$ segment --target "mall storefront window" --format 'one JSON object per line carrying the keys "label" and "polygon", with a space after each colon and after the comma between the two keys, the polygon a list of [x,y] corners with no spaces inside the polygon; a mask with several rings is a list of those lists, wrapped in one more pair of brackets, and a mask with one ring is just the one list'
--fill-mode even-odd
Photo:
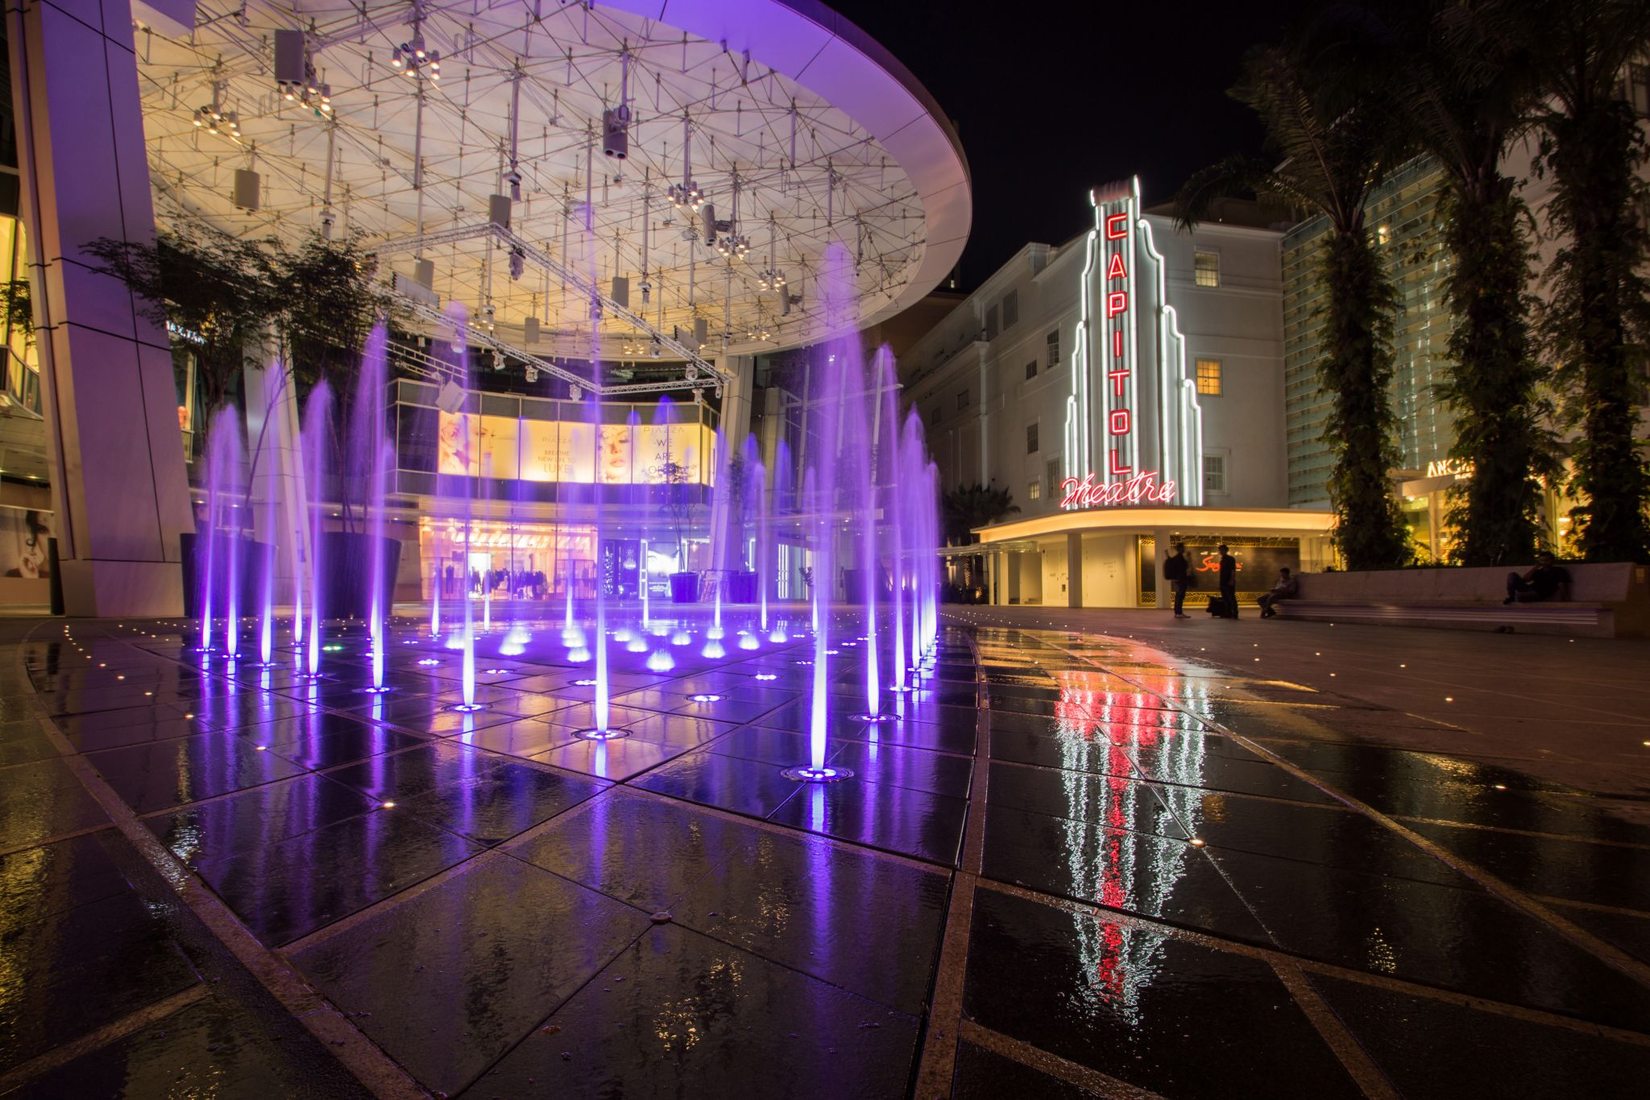
{"label": "mall storefront window", "polygon": [[[392,384],[391,400],[398,455],[395,491],[417,515],[421,598],[462,594],[545,600],[593,598],[598,588],[621,597],[638,595],[642,584],[662,595],[671,572],[710,568],[708,532],[717,462],[716,409],[706,403],[602,403],[597,426],[590,423],[588,402],[469,390],[457,407],[441,408],[436,385],[402,378]],[[594,520],[599,506],[603,525],[599,540]]]}

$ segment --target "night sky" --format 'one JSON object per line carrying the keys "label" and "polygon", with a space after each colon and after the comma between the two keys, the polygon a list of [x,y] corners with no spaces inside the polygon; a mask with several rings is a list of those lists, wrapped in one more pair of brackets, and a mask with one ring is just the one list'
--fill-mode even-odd
{"label": "night sky", "polygon": [[962,288],[969,289],[988,276],[1029,240],[1058,245],[1088,227],[1087,190],[1091,185],[1140,174],[1145,204],[1168,200],[1192,172],[1233,152],[1259,152],[1263,136],[1252,112],[1226,95],[1248,46],[1278,39],[1285,19],[1283,3],[1221,4],[1204,0],[1122,3],[1094,0],[1081,6],[1026,0],[1016,3],[963,0],[939,4],[909,0],[824,0],[886,47],[919,78],[957,124],[972,173],[975,209],[971,239],[962,261]]}

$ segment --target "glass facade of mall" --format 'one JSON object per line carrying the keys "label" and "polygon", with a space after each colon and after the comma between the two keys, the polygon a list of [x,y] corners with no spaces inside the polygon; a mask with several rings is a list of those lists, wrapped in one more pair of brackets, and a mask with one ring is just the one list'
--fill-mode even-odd
{"label": "glass facade of mall", "polygon": [[55,520],[51,507],[39,360],[32,330],[27,264],[28,242],[19,214],[18,152],[11,110],[9,59],[3,35],[0,31],[0,287],[4,308],[0,308],[0,604],[42,605],[48,602],[51,564],[48,546]]}

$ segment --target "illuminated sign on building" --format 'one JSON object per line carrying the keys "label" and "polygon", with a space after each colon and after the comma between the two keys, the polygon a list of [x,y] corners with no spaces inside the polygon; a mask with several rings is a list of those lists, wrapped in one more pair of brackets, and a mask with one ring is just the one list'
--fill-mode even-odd
{"label": "illuminated sign on building", "polygon": [[1138,179],[1091,190],[1097,221],[1087,237],[1078,329],[1072,360],[1072,390],[1067,400],[1062,508],[1179,503],[1196,506],[1202,503],[1202,429],[1194,379],[1186,374],[1185,345],[1173,308],[1167,303],[1163,257],[1155,249],[1149,224],[1138,215]]}
{"label": "illuminated sign on building", "polygon": [[1174,501],[1177,485],[1173,482],[1159,482],[1156,473],[1148,471],[1131,477],[1128,481],[1096,482],[1092,471],[1080,481],[1074,477],[1068,477],[1062,483],[1063,496],[1061,502],[1062,509],[1108,506],[1152,504],[1168,504]]}
{"label": "illuminated sign on building", "polygon": [[1474,465],[1471,461],[1454,458],[1429,461],[1426,468],[1426,478],[1432,478],[1446,476],[1452,476],[1459,480],[1472,477],[1474,470]]}

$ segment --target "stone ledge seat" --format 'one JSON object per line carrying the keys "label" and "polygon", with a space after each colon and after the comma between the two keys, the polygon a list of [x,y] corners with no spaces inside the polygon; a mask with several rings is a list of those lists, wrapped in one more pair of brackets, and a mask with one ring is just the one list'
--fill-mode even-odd
{"label": "stone ledge seat", "polygon": [[1280,617],[1314,621],[1348,622],[1594,637],[1643,637],[1650,633],[1650,583],[1645,566],[1632,563],[1565,564],[1572,576],[1570,599],[1504,605],[1507,573],[1526,570],[1496,567],[1411,569],[1300,575],[1300,596],[1275,605]]}

